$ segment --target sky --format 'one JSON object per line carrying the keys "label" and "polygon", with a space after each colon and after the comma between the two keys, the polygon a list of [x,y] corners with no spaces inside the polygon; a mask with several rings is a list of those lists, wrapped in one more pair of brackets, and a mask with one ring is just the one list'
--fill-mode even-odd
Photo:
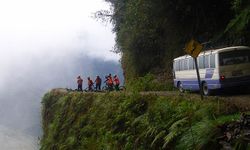
{"label": "sky", "polygon": [[102,0],[5,0],[0,0],[0,150],[13,150],[18,149],[33,150],[37,143],[38,136],[41,136],[41,101],[43,94],[53,88],[76,88],[76,78],[79,74],[85,79],[89,76],[93,78],[97,75],[103,76],[110,73],[117,74],[122,77],[122,72],[119,61],[120,56],[111,52],[115,43],[115,34],[111,31],[113,27],[109,24],[104,24],[92,17],[94,12],[103,9],[109,9],[109,5]]}
{"label": "sky", "polygon": [[[1,0],[0,3],[0,39],[1,51],[4,55],[11,52],[15,56],[20,56],[20,54],[28,53],[32,52],[33,55],[39,55],[41,50],[46,51],[51,51],[50,49],[54,49],[59,47],[64,51],[68,51],[72,52],[72,49],[83,49],[85,54],[94,56],[103,57],[106,59],[119,59],[119,56],[108,52],[114,44],[114,34],[110,33],[111,26],[104,27],[104,25],[92,18],[94,12],[103,9],[108,9],[109,5],[101,0],[93,0],[89,1],[83,0],[13,0]],[[57,51],[53,51],[57,53],[59,49]]]}

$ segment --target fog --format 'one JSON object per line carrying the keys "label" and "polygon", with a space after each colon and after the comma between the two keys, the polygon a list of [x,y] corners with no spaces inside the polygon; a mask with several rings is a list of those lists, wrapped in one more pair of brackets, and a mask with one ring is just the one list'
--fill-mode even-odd
{"label": "fog", "polygon": [[29,150],[38,149],[38,137],[42,137],[41,124],[41,101],[43,94],[53,88],[76,88],[76,77],[80,74],[83,78],[86,87],[86,78],[89,76],[93,78],[97,75],[103,76],[110,73],[117,74],[122,78],[122,73],[119,61],[120,56],[115,54],[110,51],[114,45],[114,35],[111,31],[111,25],[104,25],[91,17],[95,11],[108,8],[109,6],[101,0],[93,0],[89,1],[81,0],[10,0],[6,1],[0,1],[0,96],[0,150]]}

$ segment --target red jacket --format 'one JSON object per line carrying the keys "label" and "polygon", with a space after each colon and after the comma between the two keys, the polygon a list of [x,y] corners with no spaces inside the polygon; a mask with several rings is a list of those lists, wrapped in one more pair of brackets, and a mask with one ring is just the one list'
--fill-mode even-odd
{"label": "red jacket", "polygon": [[115,77],[114,80],[115,85],[119,85],[120,83],[119,79],[117,78],[119,77]]}

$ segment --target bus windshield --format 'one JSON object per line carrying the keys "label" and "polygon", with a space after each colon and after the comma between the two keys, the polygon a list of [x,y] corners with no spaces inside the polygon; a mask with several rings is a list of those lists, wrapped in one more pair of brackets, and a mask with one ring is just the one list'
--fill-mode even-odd
{"label": "bus windshield", "polygon": [[219,55],[219,60],[220,66],[232,65],[236,64],[249,63],[250,61],[250,50],[248,49],[244,49],[242,50],[237,50],[233,51],[221,52]]}

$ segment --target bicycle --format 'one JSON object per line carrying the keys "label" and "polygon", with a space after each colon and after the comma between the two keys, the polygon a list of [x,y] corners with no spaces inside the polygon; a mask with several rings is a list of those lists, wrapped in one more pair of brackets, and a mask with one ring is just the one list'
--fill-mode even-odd
{"label": "bicycle", "polygon": [[119,91],[125,91],[126,90],[125,86],[119,86]]}
{"label": "bicycle", "polygon": [[92,89],[90,90],[89,91],[89,87],[87,87],[82,91],[87,92],[96,92],[94,85],[92,85]]}
{"label": "bicycle", "polygon": [[[111,88],[107,85],[106,85],[102,87],[102,91],[116,91],[114,88],[114,86],[110,89]],[[126,90],[125,86],[119,86],[119,90],[118,91],[125,91]]]}

